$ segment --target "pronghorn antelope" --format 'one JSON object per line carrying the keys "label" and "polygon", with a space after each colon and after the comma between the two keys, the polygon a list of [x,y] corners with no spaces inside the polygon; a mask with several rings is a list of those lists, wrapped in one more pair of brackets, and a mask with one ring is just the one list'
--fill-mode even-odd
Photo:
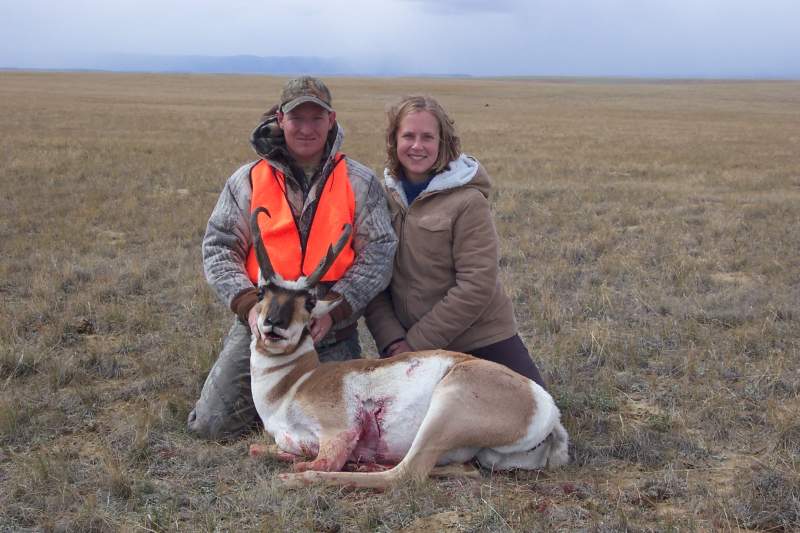
{"label": "pronghorn antelope", "polygon": [[[435,465],[462,463],[476,458],[482,466],[497,469],[535,469],[567,463],[567,434],[560,422],[560,413],[552,398],[542,387],[503,366],[460,353],[437,350],[409,353],[382,360],[357,360],[320,364],[308,327],[309,321],[330,311],[341,301],[317,300],[314,288],[343,248],[352,230],[349,224],[312,274],[289,282],[273,271],[257,222],[258,214],[267,210],[258,207],[252,215],[251,224],[261,275],[257,330],[251,345],[251,378],[253,399],[266,431],[274,438],[281,458],[293,460],[295,473],[280,476],[290,487],[314,483],[381,488],[407,477],[418,480],[427,477]],[[375,472],[341,472],[348,460]],[[253,443],[250,455],[260,455],[265,447]],[[380,465],[397,465],[379,472]]]}

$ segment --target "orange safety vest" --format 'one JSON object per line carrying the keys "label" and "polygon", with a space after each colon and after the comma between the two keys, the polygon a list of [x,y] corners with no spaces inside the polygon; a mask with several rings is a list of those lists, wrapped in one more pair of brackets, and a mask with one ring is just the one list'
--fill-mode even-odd
{"label": "orange safety vest", "polygon": [[[346,164],[337,164],[344,160],[344,154],[337,153],[334,168],[328,177],[317,203],[306,245],[304,250],[301,243],[299,232],[286,195],[285,178],[283,173],[276,170],[263,159],[251,168],[252,193],[250,211],[260,206],[266,207],[272,217],[261,214],[258,219],[262,238],[274,270],[285,280],[295,280],[301,276],[308,276],[321,262],[329,247],[339,239],[344,224],[355,224],[355,198],[351,187]],[[323,277],[322,281],[332,282],[340,279],[353,263],[355,256],[351,235],[346,246]],[[248,276],[255,285],[258,280],[259,268],[254,247],[250,246],[246,266]]]}

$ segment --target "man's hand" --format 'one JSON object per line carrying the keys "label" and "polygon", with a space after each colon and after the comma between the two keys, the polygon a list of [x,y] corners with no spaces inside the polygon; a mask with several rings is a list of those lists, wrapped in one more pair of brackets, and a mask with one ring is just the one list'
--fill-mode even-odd
{"label": "man's hand", "polygon": [[309,330],[312,336],[313,341],[317,343],[325,337],[330,330],[333,324],[333,321],[329,313],[317,318],[312,318],[309,325]]}
{"label": "man's hand", "polygon": [[389,357],[403,353],[413,351],[409,344],[407,343],[405,339],[401,339],[389,345],[386,349],[386,355]]}
{"label": "man's hand", "polygon": [[248,314],[248,323],[252,333],[258,341],[260,338],[260,334],[259,330],[257,326],[258,316],[257,306],[253,306],[255,307],[251,308]]}

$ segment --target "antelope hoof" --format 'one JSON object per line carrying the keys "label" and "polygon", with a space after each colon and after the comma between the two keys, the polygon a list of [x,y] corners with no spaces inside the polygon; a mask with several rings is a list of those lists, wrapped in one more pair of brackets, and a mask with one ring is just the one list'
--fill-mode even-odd
{"label": "antelope hoof", "polygon": [[271,450],[269,445],[258,443],[252,443],[249,448],[249,456],[254,459],[259,458],[269,457],[274,455]]}

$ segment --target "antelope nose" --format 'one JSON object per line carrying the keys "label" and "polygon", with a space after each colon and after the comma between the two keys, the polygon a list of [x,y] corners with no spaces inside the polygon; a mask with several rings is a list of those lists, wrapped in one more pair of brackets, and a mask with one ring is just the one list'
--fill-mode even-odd
{"label": "antelope nose", "polygon": [[285,321],[278,317],[266,316],[264,321],[266,326],[285,328],[286,326]]}

